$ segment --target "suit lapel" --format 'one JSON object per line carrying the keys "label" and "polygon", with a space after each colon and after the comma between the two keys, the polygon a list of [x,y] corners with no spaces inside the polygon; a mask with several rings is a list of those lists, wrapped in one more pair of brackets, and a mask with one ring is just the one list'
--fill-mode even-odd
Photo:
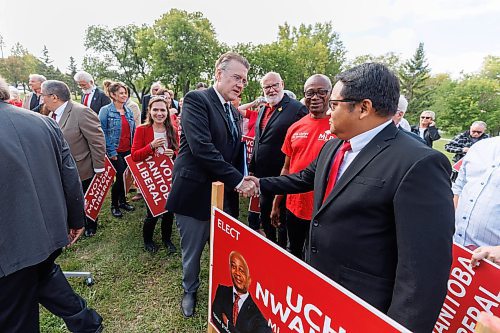
{"label": "suit lapel", "polygon": [[[318,214],[338,196],[341,191],[370,163],[373,159],[390,145],[387,141],[394,138],[397,131],[397,128],[392,124],[387,126],[368,143],[359,153],[337,181],[332,191],[326,200],[323,205],[321,205],[322,199],[317,214]],[[324,189],[326,185],[326,179],[323,185],[322,194],[324,194]],[[331,157],[333,158],[333,153]]]}
{"label": "suit lapel", "polygon": [[264,129],[262,132],[261,136],[262,138],[267,131],[267,130],[274,121],[279,117],[282,112],[283,108],[285,108],[289,101],[289,97],[285,94],[281,101],[276,106],[274,111]]}
{"label": "suit lapel", "polygon": [[225,123],[227,131],[231,133],[225,111],[223,106],[218,96],[213,87],[208,88],[208,92],[217,111],[218,111],[222,118]]}
{"label": "suit lapel", "polygon": [[64,128],[67,121],[71,112],[72,108],[73,105],[71,101],[68,101],[68,103],[65,108],[62,116],[60,120],[59,121],[59,125],[62,130]]}

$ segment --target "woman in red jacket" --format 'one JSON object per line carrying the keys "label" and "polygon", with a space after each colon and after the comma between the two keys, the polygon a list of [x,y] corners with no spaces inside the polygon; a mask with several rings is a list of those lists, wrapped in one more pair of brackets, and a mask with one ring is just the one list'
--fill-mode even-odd
{"label": "woman in red jacket", "polygon": [[[167,101],[163,98],[154,96],[150,100],[148,104],[148,110],[145,123],[137,128],[135,134],[131,151],[132,159],[137,162],[142,161],[155,153],[166,154],[168,157],[173,158],[178,149],[178,137],[170,118]],[[156,252],[157,248],[153,240],[153,235],[158,217],[153,217],[151,211],[147,207],[147,215],[144,221],[143,231],[144,245],[146,251],[151,252]],[[162,241],[170,253],[176,252],[176,248],[171,241],[173,218],[173,213],[167,212],[161,216],[161,227]]]}

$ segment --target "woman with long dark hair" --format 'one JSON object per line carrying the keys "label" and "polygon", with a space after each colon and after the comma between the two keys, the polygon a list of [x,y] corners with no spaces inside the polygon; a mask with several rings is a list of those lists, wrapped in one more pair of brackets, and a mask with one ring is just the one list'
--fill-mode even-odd
{"label": "woman with long dark hair", "polygon": [[[143,161],[153,154],[164,154],[173,159],[179,147],[177,134],[172,122],[168,111],[169,106],[165,98],[158,96],[153,96],[148,103],[148,109],[145,123],[137,128],[132,147],[132,159],[137,162]],[[158,218],[153,216],[148,207],[147,214],[144,221],[143,230],[144,247],[147,252],[157,252],[157,247],[153,240],[153,234]],[[172,212],[165,212],[161,217],[161,229],[162,241],[170,254],[176,252],[176,248],[171,240],[173,220],[174,217]]]}
{"label": "woman with long dark hair", "polygon": [[115,180],[111,192],[111,211],[113,216],[120,219],[123,215],[120,209],[127,211],[133,211],[134,207],[127,203],[123,180],[123,174],[127,167],[125,158],[130,152],[135,131],[135,124],[133,112],[125,105],[128,98],[127,86],[120,82],[116,82],[106,81],[104,85],[105,91],[112,101],[111,103],[102,107],[99,113],[99,117],[106,142],[106,153],[117,172]]}

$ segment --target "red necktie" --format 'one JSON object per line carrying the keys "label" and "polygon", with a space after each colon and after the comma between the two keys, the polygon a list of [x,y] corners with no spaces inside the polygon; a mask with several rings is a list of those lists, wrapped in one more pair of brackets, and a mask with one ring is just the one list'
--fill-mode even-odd
{"label": "red necktie", "polygon": [[233,324],[235,327],[237,319],[239,310],[238,302],[240,298],[240,296],[236,293],[234,293],[235,297],[235,299],[233,305],[232,316],[233,320]]}
{"label": "red necktie", "polygon": [[323,200],[323,204],[326,200],[326,199],[329,195],[333,189],[336,182],[337,176],[345,154],[347,151],[351,150],[351,145],[349,141],[345,141],[335,156],[334,160],[332,164],[331,169],[328,180],[328,182]]}
{"label": "red necktie", "polygon": [[84,98],[83,104],[88,107],[88,100],[90,95],[91,94],[87,93]]}

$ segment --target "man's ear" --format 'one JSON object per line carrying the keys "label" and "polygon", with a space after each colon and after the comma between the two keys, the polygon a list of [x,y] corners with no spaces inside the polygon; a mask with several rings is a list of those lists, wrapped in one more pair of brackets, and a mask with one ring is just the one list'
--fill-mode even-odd
{"label": "man's ear", "polygon": [[360,120],[372,115],[375,113],[375,109],[373,108],[372,101],[369,99],[365,99],[361,101],[360,106],[361,109],[360,110],[359,118]]}

